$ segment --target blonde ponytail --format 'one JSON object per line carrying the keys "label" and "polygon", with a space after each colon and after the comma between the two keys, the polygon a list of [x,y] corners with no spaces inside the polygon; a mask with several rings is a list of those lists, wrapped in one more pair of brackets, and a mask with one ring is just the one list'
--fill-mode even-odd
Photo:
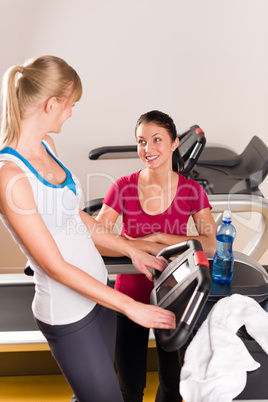
{"label": "blonde ponytail", "polygon": [[20,109],[16,92],[16,74],[21,72],[21,67],[11,67],[5,74],[3,79],[2,88],[3,105],[2,114],[2,122],[0,138],[0,148],[7,145],[12,141],[18,139],[19,134],[20,130],[20,121],[21,117],[20,113]]}

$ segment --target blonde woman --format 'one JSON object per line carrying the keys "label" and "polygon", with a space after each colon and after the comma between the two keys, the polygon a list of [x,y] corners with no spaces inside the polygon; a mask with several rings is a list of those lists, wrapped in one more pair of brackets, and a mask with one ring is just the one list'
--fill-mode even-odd
{"label": "blonde woman", "polygon": [[3,112],[0,155],[0,217],[28,259],[34,272],[35,294],[32,307],[34,316],[40,329],[46,338],[53,354],[72,389],[79,402],[120,402],[122,398],[113,366],[115,334],[116,328],[114,310],[124,314],[136,322],[147,327],[174,328],[175,324],[174,316],[168,311],[139,303],[108,286],[107,272],[102,259],[94,244],[101,244],[131,258],[137,269],[152,278],[148,266],[162,271],[167,263],[136,249],[129,240],[115,237],[86,213],[79,210],[79,203],[81,192],[79,181],[58,158],[53,142],[48,133],[61,133],[62,124],[72,115],[72,107],[82,96],[82,84],[76,71],[63,60],[53,56],[45,56],[29,61],[23,66],[16,66],[8,69],[3,82]]}

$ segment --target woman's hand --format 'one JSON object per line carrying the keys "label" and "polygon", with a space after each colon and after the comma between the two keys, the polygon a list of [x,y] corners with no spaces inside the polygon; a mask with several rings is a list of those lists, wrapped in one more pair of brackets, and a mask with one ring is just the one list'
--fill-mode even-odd
{"label": "woman's hand", "polygon": [[122,235],[129,240],[142,240],[146,241],[157,242],[157,234],[159,233],[153,233],[143,236],[135,238],[132,237],[126,234]]}
{"label": "woman's hand", "polygon": [[132,261],[133,264],[137,270],[146,275],[147,278],[152,281],[153,279],[153,273],[148,269],[152,269],[157,270],[161,272],[167,267],[168,263],[166,259],[162,257],[155,257],[140,250],[136,248],[132,248],[134,249],[130,252],[130,257]]}
{"label": "woman's hand", "polygon": [[171,329],[175,329],[176,325],[176,322],[174,313],[170,311],[156,306],[144,304],[137,302],[133,301],[125,313],[126,316],[133,321],[142,326],[148,328]]}

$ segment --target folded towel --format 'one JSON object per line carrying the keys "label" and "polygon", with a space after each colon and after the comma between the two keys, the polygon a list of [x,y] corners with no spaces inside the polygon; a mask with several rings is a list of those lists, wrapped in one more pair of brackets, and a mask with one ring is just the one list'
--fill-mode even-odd
{"label": "folded towel", "polygon": [[231,296],[223,298],[216,303],[209,314],[207,318],[202,324],[186,351],[184,364],[181,371],[180,392],[185,402],[229,402],[242,392],[246,384],[247,376],[246,372],[256,370],[261,365],[253,359],[243,342],[236,334],[239,328],[245,325],[247,331],[251,337],[255,339],[268,355],[268,313],[252,298],[236,294]]}

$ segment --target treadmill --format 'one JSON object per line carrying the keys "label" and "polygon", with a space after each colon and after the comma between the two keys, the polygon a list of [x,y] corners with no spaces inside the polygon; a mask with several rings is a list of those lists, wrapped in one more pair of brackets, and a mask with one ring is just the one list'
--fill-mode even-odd
{"label": "treadmill", "polygon": [[[258,177],[259,181],[246,179],[246,171],[242,180],[240,175],[230,179],[239,186],[239,191],[234,191],[230,194],[218,193],[214,184],[218,169],[214,167],[208,169],[214,170],[214,178],[210,175],[210,182],[206,179],[204,171],[214,158],[205,158],[205,166],[197,162],[201,159],[206,141],[202,129],[196,125],[183,133],[184,140],[180,142],[180,151],[186,162],[188,157],[190,162],[186,167],[185,175],[195,175],[195,179],[201,183],[208,193],[209,200],[213,207],[213,211],[221,214],[228,206],[232,211],[258,211],[262,216],[261,228],[255,234],[241,254],[235,253],[235,262],[234,277],[227,292],[235,291],[242,294],[249,291],[253,296],[258,298],[267,312],[267,297],[265,291],[267,284],[267,273],[254,259],[259,259],[266,249],[268,242],[268,203],[263,197],[257,186],[266,177],[268,168],[264,162],[264,172],[258,176],[258,171],[254,177]],[[1,298],[1,306],[6,306],[0,310],[0,349],[12,345],[20,345],[24,348],[28,346],[47,349],[46,341],[37,327],[32,316],[31,305],[34,292],[33,278],[22,273],[16,274],[0,274]],[[109,275],[115,275],[119,273],[139,273],[132,265],[128,258],[123,257],[119,259],[113,258],[104,258]],[[214,304],[218,297],[223,297],[213,282],[211,290],[211,298],[210,295],[200,317],[200,321],[204,318],[210,303]],[[84,210],[90,214],[100,207],[102,199],[98,199],[85,204]],[[103,158],[112,153],[115,157],[114,146],[112,151],[108,146],[104,153],[95,159]],[[125,147],[119,150],[115,147],[120,157],[126,158]],[[132,157],[136,157],[136,147],[126,150]],[[89,153],[90,159],[94,159],[94,152]],[[243,272],[241,284],[239,271]],[[257,350],[263,360],[265,356]],[[251,340],[245,339],[251,345]],[[251,378],[255,373],[249,373]],[[263,156],[267,163],[268,158]],[[268,150],[264,144],[264,150]],[[193,171],[193,167],[199,171]],[[228,181],[228,175],[224,176]],[[241,179],[244,183],[241,187]],[[254,344],[253,349],[258,347]],[[27,268],[26,272],[31,273]]]}
{"label": "treadmill", "polygon": [[[208,193],[209,200],[213,208],[213,212],[219,213],[218,218],[227,207],[233,212],[254,211],[261,213],[261,222],[258,229],[243,251],[244,255],[258,260],[267,249],[268,239],[268,202],[262,196],[258,186],[268,173],[268,148],[257,137],[252,140],[244,152],[240,156],[229,150],[221,147],[206,148],[206,139],[203,130],[197,125],[193,125],[178,136],[180,140],[179,150],[184,163],[184,168],[180,173],[199,181]],[[44,339],[40,334],[32,318],[25,318],[23,313],[32,315],[30,307],[34,291],[34,287],[31,268],[25,267],[25,273],[0,274],[1,293],[0,291],[1,305],[6,307],[0,311],[0,345],[21,341],[23,344],[38,343],[43,343]],[[89,156],[90,160],[128,158],[138,158],[135,144],[134,146],[104,147],[90,151]],[[115,259],[108,257],[104,259],[110,276],[120,273],[137,273],[128,258]],[[221,155],[220,162],[221,170],[229,169],[229,174],[221,173],[229,183],[229,188],[235,182],[240,188],[239,192],[231,193],[219,193],[218,183],[224,180],[216,180],[219,168],[213,158]],[[102,198],[86,202],[84,209],[87,213],[92,214],[101,207]],[[241,166],[246,157],[252,173],[248,174],[249,168]],[[173,168],[176,169],[177,160],[173,160]],[[209,181],[205,176],[210,170]],[[8,302],[10,295],[12,295],[13,302]],[[242,179],[243,169],[247,169]],[[237,173],[231,173],[235,167]],[[256,159],[259,165],[255,166]],[[11,321],[9,317],[15,317]],[[241,179],[244,184],[240,185]],[[261,278],[260,284],[264,282]],[[251,179],[247,180],[248,175]]]}
{"label": "treadmill", "polygon": [[[189,241],[165,248],[160,254],[169,258],[179,252],[183,252],[172,261],[163,273],[155,273],[154,280],[154,288],[151,294],[151,303],[173,311],[176,316],[176,330],[155,330],[155,334],[163,349],[170,352],[179,350],[194,334],[205,319],[215,303],[222,298],[236,293],[251,297],[255,300],[268,312],[268,273],[258,262],[241,253],[235,252],[234,275],[232,281],[228,284],[222,284],[212,281],[212,259],[207,260],[198,254],[202,248],[199,241]],[[234,400],[268,401],[268,387],[267,383],[268,361],[268,356],[255,341],[247,334],[245,327],[241,327],[237,334],[242,340],[253,358],[262,365],[257,370],[247,373],[247,382],[245,388]]]}

